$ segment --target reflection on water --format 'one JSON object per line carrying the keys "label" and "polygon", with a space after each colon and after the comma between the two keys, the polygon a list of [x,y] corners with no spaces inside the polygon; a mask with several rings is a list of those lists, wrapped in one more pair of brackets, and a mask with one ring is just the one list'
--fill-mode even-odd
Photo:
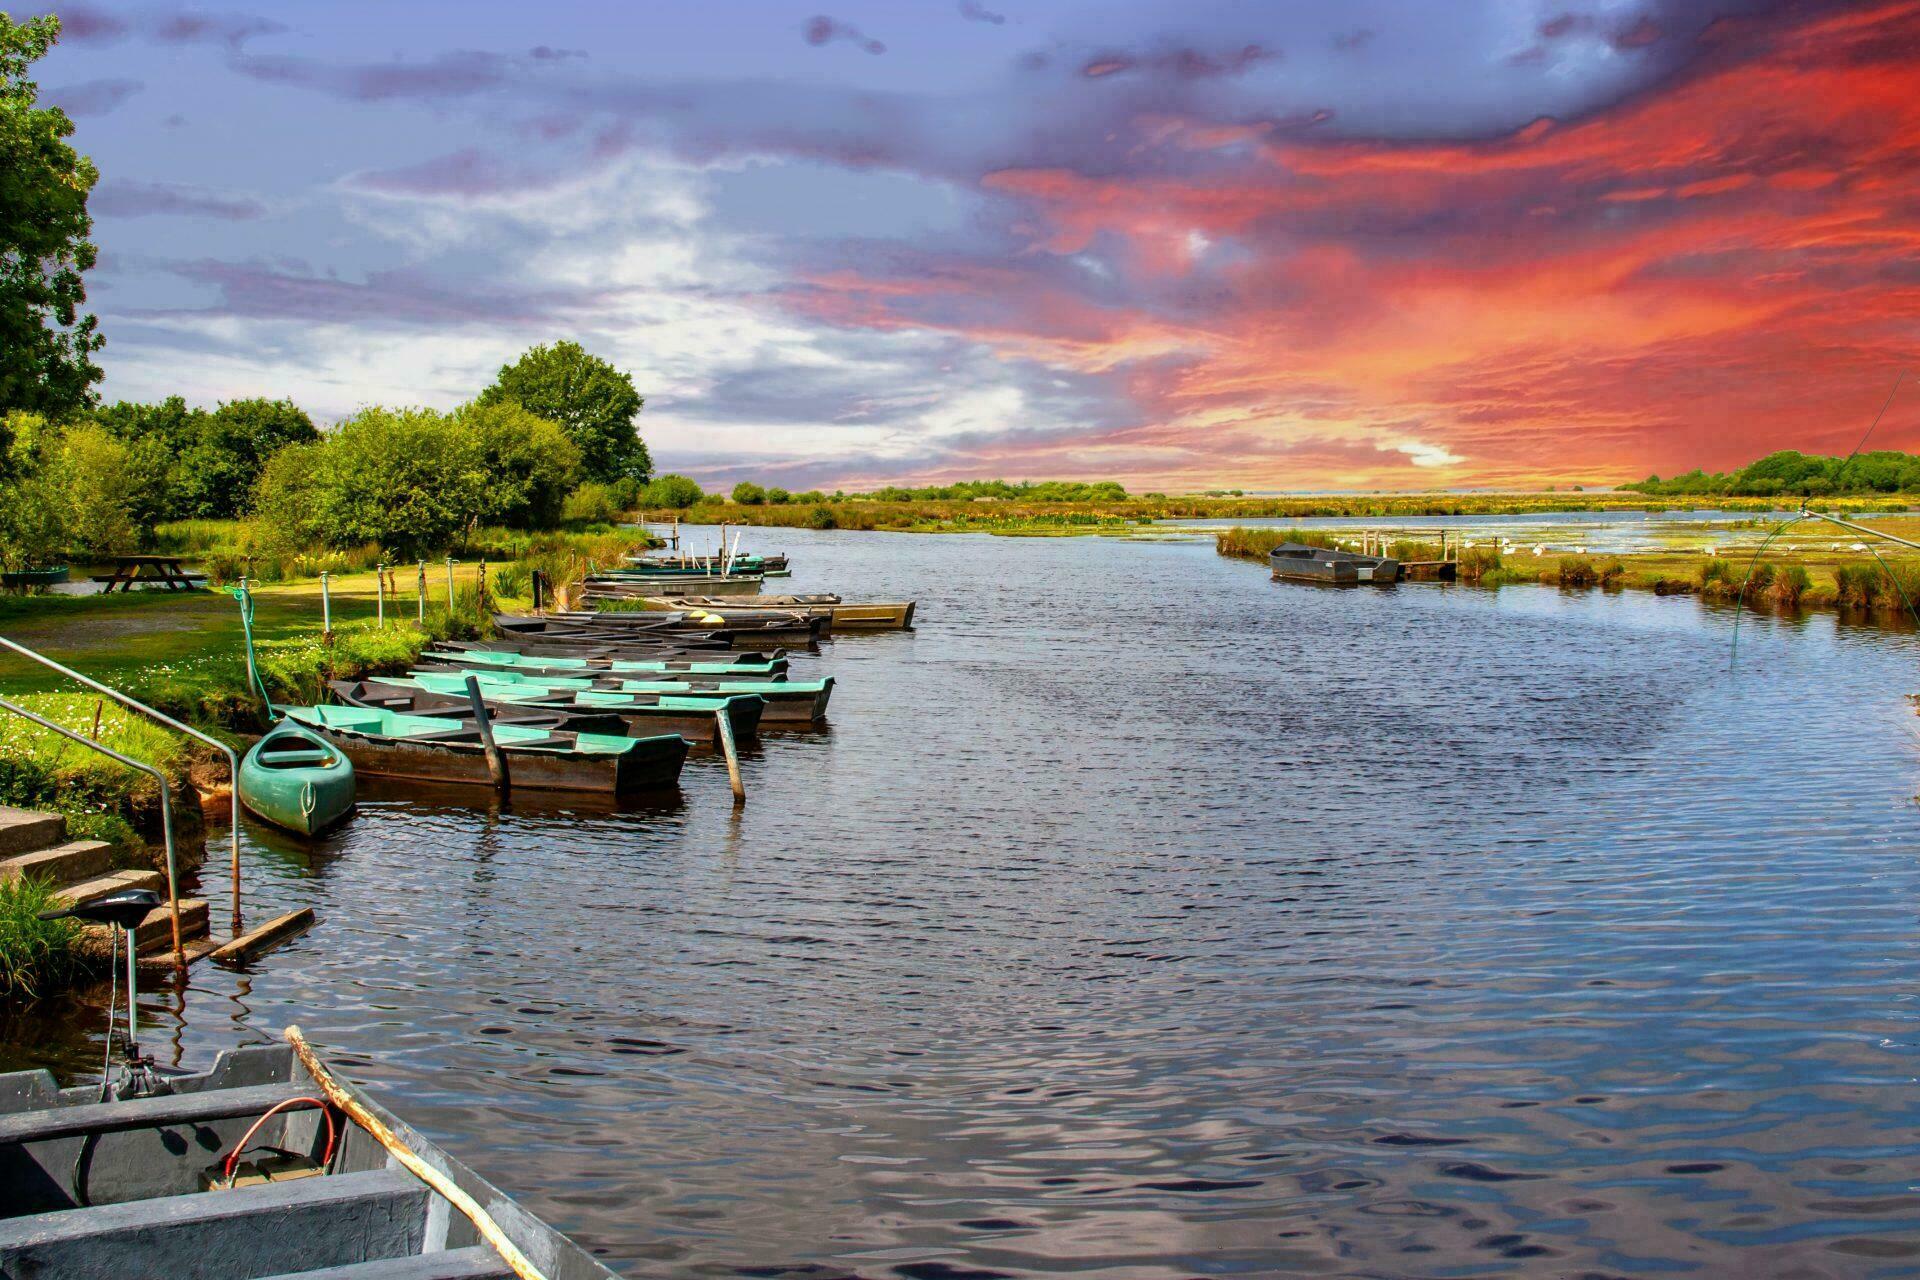
{"label": "reflection on water", "polygon": [[[313,849],[255,831],[247,868],[256,918],[281,903],[316,905],[325,924],[244,974],[201,971],[183,1009],[156,992],[147,1011],[190,1061],[298,1020],[407,1116],[631,1274],[915,1276],[1315,1274],[1869,1275],[1920,1269],[1915,1011],[1920,990],[1913,639],[1807,620],[1744,619],[1738,670],[1728,670],[1729,617],[1688,598],[1418,587],[1340,592],[1279,583],[1202,545],[792,533],[793,587],[922,599],[918,633],[838,641],[798,670],[839,675],[831,735],[770,737],[747,763],[750,804],[735,817],[718,760],[692,759],[679,799],[650,811],[491,810],[388,790]],[[98,1043],[61,1026],[59,1006],[6,1024],[9,1059],[88,1071]]]}

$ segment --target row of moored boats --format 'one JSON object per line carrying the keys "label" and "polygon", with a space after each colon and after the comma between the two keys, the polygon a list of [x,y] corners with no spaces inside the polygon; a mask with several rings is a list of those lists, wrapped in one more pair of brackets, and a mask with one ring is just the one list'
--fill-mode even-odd
{"label": "row of moored boats", "polygon": [[[708,588],[713,574],[703,564],[650,560],[587,579],[587,609],[494,617],[490,640],[435,643],[408,672],[330,683],[330,703],[274,708],[280,720],[242,762],[241,798],[256,815],[295,832],[314,834],[343,819],[353,807],[357,776],[441,784],[468,784],[616,797],[675,786],[691,750],[730,748],[768,731],[805,730],[825,723],[835,680],[794,668],[839,633],[910,628],[914,603],[849,603],[834,595],[770,596],[759,588],[766,572],[785,572],[785,559],[737,557],[725,566],[729,579],[757,588],[750,596],[676,596],[677,584]],[[608,582],[642,584],[643,596],[597,585]]]}

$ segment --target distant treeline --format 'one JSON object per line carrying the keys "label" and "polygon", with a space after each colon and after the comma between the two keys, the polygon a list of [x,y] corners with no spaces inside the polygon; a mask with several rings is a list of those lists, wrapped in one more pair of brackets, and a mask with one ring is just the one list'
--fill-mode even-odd
{"label": "distant treeline", "polygon": [[1896,451],[1874,451],[1846,459],[1780,450],[1731,473],[1709,473],[1700,469],[1664,479],[1655,474],[1640,482],[1623,484],[1618,489],[1660,496],[1804,496],[1859,495],[1920,492],[1920,456]]}
{"label": "distant treeline", "polygon": [[970,501],[978,499],[1018,500],[1036,502],[1087,502],[1124,500],[1129,496],[1124,486],[1112,481],[1097,482],[1029,481],[981,480],[918,488],[893,486],[850,494],[840,490],[828,495],[817,490],[795,493],[776,487],[765,487],[744,481],[732,489],[732,501],[744,505],[854,501],[906,502],[913,501]]}

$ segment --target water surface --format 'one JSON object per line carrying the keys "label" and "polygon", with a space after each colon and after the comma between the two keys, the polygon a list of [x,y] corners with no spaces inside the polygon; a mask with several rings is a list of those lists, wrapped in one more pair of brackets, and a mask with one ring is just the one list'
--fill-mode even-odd
{"label": "water surface", "polygon": [[[1322,1275],[1897,1275],[1920,1271],[1917,817],[1914,637],[1748,615],[1729,670],[1730,617],[1690,598],[1427,586],[1342,591],[1279,583],[1204,544],[768,531],[762,547],[794,553],[792,588],[921,600],[918,632],[839,641],[795,671],[839,676],[830,733],[771,736],[747,765],[750,805],[731,817],[723,769],[694,760],[679,795],[636,813],[472,809],[442,796],[378,793],[345,831],[313,848],[250,832],[250,910],[313,904],[324,925],[241,975],[201,969],[190,995],[149,997],[165,1052],[192,1063],[297,1020],[400,1112],[629,1274],[832,1277]],[[6,1064],[89,1071],[99,1046],[51,1005],[1,1026]]]}

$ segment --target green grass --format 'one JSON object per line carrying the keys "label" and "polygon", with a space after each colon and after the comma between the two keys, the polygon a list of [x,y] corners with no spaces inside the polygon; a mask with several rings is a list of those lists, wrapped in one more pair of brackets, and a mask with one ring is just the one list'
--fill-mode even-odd
{"label": "green grass", "polygon": [[37,912],[56,904],[51,888],[38,879],[25,878],[0,884],[0,999],[30,999],[67,982],[86,965],[79,947],[81,930],[74,920],[39,920]]}

